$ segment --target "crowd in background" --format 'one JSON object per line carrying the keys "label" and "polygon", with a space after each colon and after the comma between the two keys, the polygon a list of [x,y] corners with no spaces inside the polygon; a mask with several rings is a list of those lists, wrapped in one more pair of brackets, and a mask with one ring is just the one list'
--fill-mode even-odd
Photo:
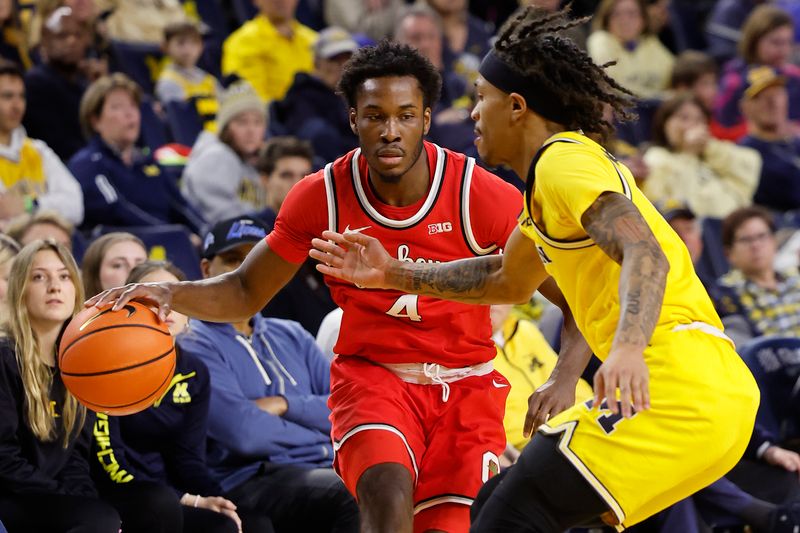
{"label": "crowd in background", "polygon": [[[132,417],[95,416],[73,402],[45,401],[49,394],[63,398],[63,386],[46,364],[34,363],[48,344],[20,344],[20,339],[51,338],[83,298],[126,282],[209,277],[236,269],[251,248],[271,230],[289,189],[304,177],[358,145],[344,100],[335,92],[345,63],[358,48],[387,38],[415,47],[440,71],[443,82],[428,138],[439,145],[477,158],[470,116],[478,67],[498,28],[523,4],[554,12],[564,6],[555,0],[325,0],[0,0],[0,294],[7,331],[17,342],[0,345],[0,520],[14,533],[41,501],[31,495],[48,494],[52,508],[81,510],[99,532],[178,531],[292,531],[358,531],[357,507],[332,470],[328,417],[329,365],[341,315],[313,264],[307,263],[261,313],[239,324],[213,324],[173,315],[169,322],[180,351],[176,381],[154,407]],[[568,32],[621,85],[637,98],[632,120],[605,114],[617,131],[601,143],[631,169],[640,187],[679,234],[741,355],[770,377],[773,412],[760,415],[747,456],[731,475],[645,524],[642,532],[753,527],[758,531],[781,531],[781,525],[800,523],[800,457],[797,453],[800,354],[800,250],[800,2],[793,0],[574,0],[570,15],[586,22]],[[527,307],[492,309],[498,366],[513,384],[506,420],[509,445],[504,461],[511,465],[525,443],[520,434],[529,395],[547,380],[558,350],[559,315],[536,298]],[[64,307],[53,316],[36,304],[37,271],[59,279]],[[591,365],[575,392],[578,402],[591,397]],[[493,171],[522,190],[525,179],[502,167]],[[15,346],[27,346],[23,365]]]}

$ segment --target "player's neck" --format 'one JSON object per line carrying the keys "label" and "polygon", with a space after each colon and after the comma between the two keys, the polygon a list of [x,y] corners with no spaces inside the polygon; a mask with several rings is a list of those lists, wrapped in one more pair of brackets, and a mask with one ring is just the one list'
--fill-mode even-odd
{"label": "player's neck", "polygon": [[373,190],[378,199],[385,204],[398,207],[413,205],[428,194],[431,178],[427,152],[423,145],[419,157],[406,173],[395,180],[382,178],[375,170],[369,168],[369,180]]}
{"label": "player's neck", "polygon": [[539,119],[529,120],[522,131],[520,147],[516,152],[516,157],[508,164],[523,181],[527,178],[530,166],[536,154],[546,140],[552,136],[565,130],[559,125]]}
{"label": "player's neck", "polygon": [[252,334],[253,330],[250,319],[245,321],[236,323],[232,323],[235,330],[239,333],[249,338]]}

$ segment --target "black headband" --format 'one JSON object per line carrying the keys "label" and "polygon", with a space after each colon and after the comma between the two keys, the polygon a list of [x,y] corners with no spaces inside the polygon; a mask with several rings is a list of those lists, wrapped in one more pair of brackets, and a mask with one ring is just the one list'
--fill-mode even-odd
{"label": "black headband", "polygon": [[565,125],[569,122],[568,113],[559,96],[553,92],[542,82],[542,78],[536,75],[520,73],[499,58],[492,49],[484,58],[479,69],[480,75],[497,88],[507,93],[517,93],[524,98],[528,107],[535,112],[548,120]]}

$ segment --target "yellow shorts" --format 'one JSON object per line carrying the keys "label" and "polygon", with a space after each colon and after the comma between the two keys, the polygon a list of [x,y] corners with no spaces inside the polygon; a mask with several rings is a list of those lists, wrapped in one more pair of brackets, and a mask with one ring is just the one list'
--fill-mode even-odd
{"label": "yellow shorts", "polygon": [[606,410],[591,409],[585,404],[579,404],[551,419],[540,431],[549,434],[561,433],[560,450],[592,485],[607,503],[619,521],[618,531],[635,524],[712,483],[727,473],[740,459],[751,437],[759,399],[759,390],[751,373],[728,341],[697,330],[669,331],[653,338],[644,356],[649,369],[651,408],[627,420]]}

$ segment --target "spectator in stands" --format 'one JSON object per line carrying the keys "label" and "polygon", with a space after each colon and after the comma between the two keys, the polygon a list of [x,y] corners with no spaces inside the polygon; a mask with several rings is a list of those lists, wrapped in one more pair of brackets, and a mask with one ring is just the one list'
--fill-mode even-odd
{"label": "spectator in stands", "polygon": [[475,154],[473,143],[473,136],[474,125],[469,115],[473,103],[472,96],[472,85],[454,71],[450,70],[444,60],[444,38],[442,22],[438,14],[425,4],[416,4],[406,8],[401,12],[394,37],[397,42],[408,45],[416,49],[438,69],[442,77],[442,87],[440,99],[433,111],[433,118],[427,138],[452,150]]}
{"label": "spectator in stands", "polygon": [[42,28],[41,51],[42,63],[35,66],[25,74],[25,81],[28,103],[24,124],[30,134],[45,141],[63,161],[68,161],[84,144],[79,118],[80,101],[91,80],[83,67],[91,31],[89,26],[75,15],[69,7],[60,7],[53,11]]}
{"label": "spectator in stands", "polygon": [[297,72],[311,72],[313,68],[313,54],[312,47],[317,38],[317,33],[296,20],[295,16],[298,0],[256,0],[256,4],[260,13],[231,34],[225,41],[223,46],[222,71],[224,75],[235,74],[249,82],[264,101],[279,100],[284,97]]}
{"label": "spectator in stands", "polygon": [[33,214],[26,214],[13,219],[5,231],[7,235],[23,246],[40,239],[51,239],[71,251],[74,226],[56,212],[52,211],[41,210]]}
{"label": "spectator in stands", "polygon": [[[709,115],[713,114],[714,107],[719,91],[718,84],[719,80],[718,67],[713,58],[707,54],[694,50],[686,50],[677,56],[670,78],[670,88],[672,92],[691,92],[701,104]],[[716,138],[725,139],[725,130],[712,115],[709,124],[710,134]]]}
{"label": "spectator in stands", "polygon": [[140,113],[141,91],[137,84],[120,72],[100,78],[89,87],[81,100],[80,121],[86,136],[90,138],[88,145],[74,155],[68,166],[80,183],[84,196],[86,213],[83,228],[92,228],[100,224],[115,226],[148,226],[172,223],[185,225],[196,233],[204,223],[200,214],[185,199],[172,179],[163,173],[151,154],[139,150],[136,145],[140,130]]}
{"label": "spectator in stands", "polygon": [[598,6],[593,22],[593,31],[587,40],[587,49],[593,60],[600,65],[615,60],[616,64],[607,69],[608,74],[624,87],[641,98],[659,98],[666,89],[674,60],[672,53],[650,32],[648,14],[643,0],[603,0]]}
{"label": "spectator in stands", "polygon": [[[235,533],[242,530],[242,522],[233,503],[220,496],[223,490],[211,477],[206,462],[206,437],[210,396],[210,380],[207,368],[199,359],[189,354],[177,352],[175,376],[169,387],[153,406],[138,413],[121,417],[98,414],[94,429],[94,456],[92,461],[99,487],[105,498],[124,501],[133,488],[146,482],[170,487],[180,499],[184,526],[173,533]],[[127,282],[170,282],[185,280],[184,274],[170,263],[150,261],[134,267]],[[188,317],[172,311],[165,319],[171,334],[176,337],[184,332],[188,324]],[[274,531],[268,524],[266,529],[245,521],[244,530],[249,533]],[[128,507],[136,502],[134,498],[129,500]]]}
{"label": "spectator in stands", "polygon": [[405,4],[404,0],[326,0],[323,4],[325,20],[329,26],[341,27],[354,34],[361,34],[374,41],[378,41],[393,36],[399,14]]}
{"label": "spectator in stands", "polygon": [[7,304],[8,283],[12,264],[14,259],[20,250],[20,245],[13,239],[6,235],[0,234],[0,322],[6,323],[8,316],[9,308]]}
{"label": "spectator in stands", "polygon": [[650,170],[642,190],[652,202],[677,201],[684,203],[698,216],[722,218],[737,208],[750,205],[758,182],[761,163],[759,154],[754,150],[711,138],[708,128],[708,115],[699,101],[691,93],[683,93],[673,97],[662,104],[656,113],[653,125],[653,146],[645,152],[644,159]]}
{"label": "spectator in stands", "polygon": [[474,16],[469,13],[467,0],[424,0],[441,18],[444,37],[443,59],[448,69],[460,75],[471,86],[477,78],[477,70],[482,59],[489,50],[489,42],[493,36],[494,32],[490,24]]}
{"label": "spectator in stands", "polygon": [[675,54],[679,51],[675,35],[672,29],[671,23],[670,6],[671,0],[646,0],[646,5],[648,16],[650,33],[658,37],[661,42],[671,53]]}
{"label": "spectator in stands", "polygon": [[260,152],[256,164],[262,186],[266,194],[267,202],[265,209],[254,214],[269,226],[273,227],[280,208],[290,189],[304,177],[312,172],[314,153],[310,145],[306,142],[293,137],[274,137],[267,142]]}
{"label": "spectator in stands", "polygon": [[735,57],[737,50],[737,45],[742,37],[741,29],[748,17],[756,6],[765,2],[765,0],[719,0],[715,4],[706,24],[706,39],[708,43],[708,52],[718,63],[723,63]]}
{"label": "spectator in stands", "polygon": [[[25,89],[22,73],[16,65],[4,61],[0,66],[0,178],[0,224],[6,225],[12,218],[24,213],[33,213],[40,209],[48,209],[57,211],[72,223],[79,224],[84,216],[83,200],[79,184],[55,153],[42,141],[30,138],[21,123],[26,108]],[[57,115],[51,118],[57,121]]]}
{"label": "spectator in stands", "polygon": [[357,146],[357,138],[350,126],[346,103],[335,91],[342,74],[343,65],[357,49],[358,45],[346,31],[333,26],[322,31],[314,47],[314,73],[301,72],[296,74],[294,81],[283,100],[273,104],[273,118],[277,120],[283,132],[310,141],[316,154],[326,161],[331,161]]}
{"label": "spectator in stands", "polygon": [[787,88],[789,96],[789,116],[794,121],[800,120],[800,67],[790,63],[794,31],[792,19],[786,12],[772,5],[762,5],[755,9],[745,23],[739,43],[739,57],[725,65],[721,82],[721,92],[715,106],[715,117],[726,128],[731,128],[731,135],[727,137],[737,140],[745,134],[744,119],[741,112],[740,103],[748,84],[748,73],[751,69],[766,66],[773,68],[779,74],[787,78]]}
{"label": "spectator in stands", "polygon": [[[490,314],[493,331],[493,338],[497,351],[497,356],[494,361],[495,369],[508,379],[511,386],[511,392],[507,398],[504,423],[508,444],[520,451],[531,439],[522,435],[529,404],[529,399],[537,390],[554,386],[555,382],[549,379],[559,357],[533,322],[513,312],[513,305],[502,305],[492,305]],[[592,388],[584,379],[580,379],[571,390],[563,390],[562,405],[555,406],[546,412],[557,413],[579,402],[592,398],[593,394]]]}
{"label": "spectator in stands", "polygon": [[218,98],[222,91],[218,81],[212,75],[198,67],[197,63],[203,51],[202,35],[198,24],[188,21],[169,24],[165,27],[163,46],[169,61],[162,71],[155,87],[155,93],[159,101],[165,105],[173,101],[193,101],[206,130],[214,132],[216,128],[215,118],[219,107]]}
{"label": "spectator in stands", "polygon": [[800,276],[795,271],[777,272],[773,265],[777,249],[774,220],[769,212],[759,206],[735,210],[723,221],[722,234],[723,245],[732,270],[720,278],[711,293],[728,334],[738,343],[749,338],[770,335],[800,336]]}
{"label": "spectator in stands", "polygon": [[[256,315],[239,323],[223,324],[191,320],[189,331],[178,341],[183,353],[195,356],[205,363],[211,375],[211,399],[209,421],[208,461],[217,480],[240,511],[260,511],[271,517],[277,531],[356,532],[360,529],[357,505],[331,467],[332,455],[328,401],[329,392],[329,363],[316,346],[313,337],[295,322],[266,318]],[[201,267],[205,278],[233,271],[241,264],[250,250],[266,236],[267,228],[256,220],[235,218],[218,223],[206,237]]]}
{"label": "spectator in stands", "polygon": [[133,268],[147,260],[147,251],[142,241],[137,237],[129,233],[119,232],[113,232],[99,237],[92,242],[85,252],[82,263],[82,275],[86,292],[89,296],[97,294],[108,288],[122,286]]}
{"label": "spectator in stands", "polygon": [[125,0],[96,0],[96,4],[101,13],[109,13],[105,22],[107,33],[110,39],[124,42],[157,45],[161,43],[165,27],[172,23],[184,21],[188,18],[180,0],[138,0],[134,2]]}
{"label": "spectator in stands", "polygon": [[83,296],[77,265],[67,250],[57,244],[38,240],[24,248],[14,261],[9,280],[7,297],[10,311],[0,346],[0,447],[0,521],[11,531],[79,531],[89,533],[117,533],[120,529],[120,517],[111,506],[98,499],[96,489],[89,475],[88,459],[93,417],[64,386],[56,366],[57,338],[66,321],[83,308]]}
{"label": "spectator in stands", "polygon": [[181,187],[186,198],[195,205],[209,222],[214,223],[224,218],[253,212],[265,207],[265,195],[259,181],[258,173],[254,165],[264,141],[266,129],[266,109],[263,103],[247,82],[239,82],[227,88],[223,95],[217,119],[218,134],[203,132],[195,144],[184,172]]}
{"label": "spectator in stands", "polygon": [[[291,137],[276,137],[269,140],[260,154],[257,166],[267,197],[267,207],[255,216],[272,228],[282,204],[292,186],[313,170],[313,152],[307,143]],[[262,312],[263,316],[287,319],[299,322],[311,335],[316,334],[325,315],[335,307],[328,288],[319,272],[315,268],[315,261],[309,259],[303,264],[295,275],[270,301]]]}
{"label": "spectator in stands", "polygon": [[754,196],[754,203],[779,211],[786,211],[800,208],[800,139],[791,127],[788,112],[788,92],[786,88],[786,78],[777,74],[772,68],[766,66],[751,70],[748,74],[748,89],[743,93],[742,110],[747,121],[748,135],[741,140],[739,144],[755,149],[761,154],[763,162],[759,184]]}
{"label": "spectator in stands", "polygon": [[27,69],[31,67],[32,63],[28,51],[26,39],[20,20],[17,4],[14,0],[0,0],[0,58],[14,63],[22,69]]}

